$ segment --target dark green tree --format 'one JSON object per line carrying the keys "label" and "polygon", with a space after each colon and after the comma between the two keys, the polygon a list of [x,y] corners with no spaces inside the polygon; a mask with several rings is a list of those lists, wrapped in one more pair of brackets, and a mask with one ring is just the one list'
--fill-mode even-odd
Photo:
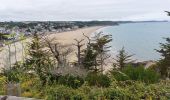
{"label": "dark green tree", "polygon": [[28,65],[27,66],[26,70],[30,70],[35,72],[41,80],[43,83],[44,85],[47,81],[48,77],[47,77],[50,72],[53,65],[51,60],[47,52],[45,52],[44,48],[42,44],[43,44],[40,37],[35,33],[33,37],[32,43],[29,45],[30,47],[28,51],[29,56],[27,60],[26,58],[26,64],[24,65]]}
{"label": "dark green tree", "polygon": [[[86,36],[88,38],[89,42],[86,49],[84,50],[85,52],[84,59],[83,63],[85,68],[86,67],[91,68],[96,71],[98,70],[102,71],[104,70],[105,60],[109,58],[111,56],[106,53],[110,50],[108,49],[112,46],[107,45],[112,41],[112,36],[110,35],[106,35],[101,33],[103,32],[100,32],[98,33],[91,39]],[[101,68],[96,68],[99,66]]]}
{"label": "dark green tree", "polygon": [[170,79],[170,38],[165,38],[166,42],[167,43],[160,43],[160,47],[161,49],[160,50],[156,50],[157,52],[161,54],[162,57],[161,58],[158,63],[159,69],[160,72],[162,77],[164,78],[169,77]]}
{"label": "dark green tree", "polygon": [[120,53],[116,56],[115,63],[113,63],[114,68],[115,67],[120,67],[118,68],[123,69],[125,67],[126,67],[127,64],[134,62],[135,61],[130,58],[134,55],[130,55],[125,51],[124,47],[118,52]]}
{"label": "dark green tree", "polygon": [[[85,53],[83,61],[83,65],[86,69],[90,70],[97,69],[96,67],[97,65],[96,61],[97,53],[95,52],[94,51],[91,47],[92,46],[88,46],[86,50],[84,51]],[[95,68],[94,69],[94,67],[95,67]]]}

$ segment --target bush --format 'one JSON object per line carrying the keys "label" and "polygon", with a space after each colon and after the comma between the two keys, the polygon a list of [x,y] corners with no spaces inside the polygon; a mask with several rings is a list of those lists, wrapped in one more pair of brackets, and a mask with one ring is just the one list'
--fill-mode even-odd
{"label": "bush", "polygon": [[111,88],[112,89],[108,89],[108,90],[105,94],[106,98],[109,100],[133,100],[136,98],[131,97],[128,92],[128,91],[124,89],[118,88],[117,89]]}
{"label": "bush", "polygon": [[86,78],[86,80],[90,86],[94,86],[103,87],[109,87],[111,83],[111,82],[110,78],[106,75],[98,73],[92,72],[93,73],[89,73]]}
{"label": "bush", "polygon": [[54,83],[58,82],[58,81],[61,76],[60,74],[47,73],[48,83],[48,85],[52,85]]}
{"label": "bush", "polygon": [[128,76],[124,73],[120,72],[122,71],[115,71],[117,70],[113,71],[115,70],[111,71],[111,73],[117,81],[123,81],[130,80],[129,76]]}
{"label": "bush", "polygon": [[21,66],[20,62],[16,62],[13,67],[12,67],[9,69],[3,69],[3,75],[7,77],[7,81],[10,82],[18,82],[16,83],[20,82],[21,79],[25,73],[24,72],[23,68]]}
{"label": "bush", "polygon": [[151,69],[145,69],[145,68],[141,66],[137,67],[129,66],[124,68],[123,68],[121,72],[117,71],[113,71],[111,72],[114,77],[117,81],[121,81],[130,80],[141,81],[149,84],[152,83],[158,82],[160,77],[159,77],[160,75],[155,71]]}
{"label": "bush", "polygon": [[8,81],[11,82],[19,82],[20,81],[19,77],[20,79],[21,73],[16,69],[11,69],[9,70],[5,70],[4,73],[5,77],[6,76]]}
{"label": "bush", "polygon": [[51,86],[46,88],[46,98],[44,99],[49,100],[85,100],[83,99],[88,100],[84,98],[86,98],[85,94],[80,92],[81,91],[78,91],[75,89],[64,86],[58,85],[53,85],[55,86]]}
{"label": "bush", "polygon": [[31,75],[31,78],[28,74],[29,78],[28,80],[27,77],[25,77],[26,79],[21,82],[21,88],[22,92],[21,90],[21,96],[26,97],[36,98],[40,98],[40,99],[44,97],[42,92],[44,88],[43,89],[44,85],[42,88],[42,85],[40,79],[36,77],[32,77]]}
{"label": "bush", "polygon": [[0,74],[0,95],[4,95],[5,93],[5,85],[7,81],[5,76],[1,76]]}
{"label": "bush", "polygon": [[72,89],[64,86],[56,85],[58,86],[56,86],[52,87],[54,86],[48,87],[46,89],[46,93],[47,97],[46,95],[46,100],[70,100],[72,93],[73,95]]}
{"label": "bush", "polygon": [[74,77],[76,76],[69,75],[65,75],[67,76],[63,76],[59,77],[58,82],[60,84],[68,86],[73,88],[77,88],[83,85],[84,83],[84,79],[78,76]]}
{"label": "bush", "polygon": [[[49,100],[139,100],[143,99],[148,100],[152,99],[155,100],[169,100],[170,98],[170,82],[167,81],[148,85],[142,82],[134,81],[123,81],[120,83],[119,81],[116,86],[116,84],[108,87],[109,88],[97,87],[91,87],[84,85],[81,87],[77,89],[70,88],[65,86],[57,85],[50,86],[46,88],[46,99]],[[131,84],[126,84],[129,83]]]}

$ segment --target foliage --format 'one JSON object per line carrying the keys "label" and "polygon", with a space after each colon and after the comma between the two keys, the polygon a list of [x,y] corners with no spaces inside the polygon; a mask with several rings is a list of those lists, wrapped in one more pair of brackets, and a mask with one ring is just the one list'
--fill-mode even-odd
{"label": "foliage", "polygon": [[3,75],[7,77],[7,81],[10,82],[20,82],[21,79],[24,74],[23,70],[25,70],[21,67],[21,63],[19,62],[17,62],[13,65],[14,66],[9,69],[4,69],[3,71]]}
{"label": "foliage", "polygon": [[161,54],[162,57],[158,64],[160,73],[162,74],[160,75],[164,78],[169,77],[170,79],[170,38],[165,38],[166,42],[167,43],[160,43],[160,48],[162,49],[156,51]]}
{"label": "foliage", "polygon": [[58,85],[54,87],[48,87],[47,91],[46,92],[47,96],[46,99],[49,100],[70,100],[74,94],[74,90],[71,88],[63,86]]}
{"label": "foliage", "polygon": [[[88,70],[93,70],[94,68],[93,67],[98,65],[96,64],[96,57],[97,57],[97,53],[93,51],[93,49],[91,47],[88,47],[84,52],[87,54],[85,56],[83,61],[83,65],[86,69],[88,69]],[[95,69],[96,69],[96,68]]]}
{"label": "foliage", "polygon": [[117,82],[116,84],[112,85],[107,88],[95,87],[90,87],[86,85],[84,85],[81,87],[77,89],[74,89],[67,87],[59,85],[50,86],[46,91],[46,99],[49,100],[88,100],[137,100],[144,99],[148,100],[149,99],[158,100],[158,99],[162,100],[166,100],[170,98],[170,94],[169,96],[170,91],[169,82],[163,82],[165,81],[155,84],[147,85],[141,82],[129,81],[126,81],[122,82]]}
{"label": "foliage", "polygon": [[[109,48],[112,47],[107,45],[112,41],[112,36],[110,35],[106,35],[101,33],[103,32],[100,32],[96,34],[95,35],[91,40],[90,38],[86,36],[89,40],[89,42],[86,49],[83,51],[85,51],[83,57],[84,61],[83,59],[83,64],[85,68],[94,70],[95,71],[99,71],[97,70],[103,71],[103,67],[105,63],[105,60],[109,58],[111,56],[106,53],[109,51]],[[97,68],[97,66],[100,66],[100,68]]]}
{"label": "foliage", "polygon": [[82,86],[83,82],[84,84],[84,79],[78,76],[67,75],[65,76],[60,76],[58,80],[58,83],[64,85],[74,88],[78,88],[78,87]]}
{"label": "foliage", "polygon": [[21,96],[26,97],[28,97],[33,98],[31,97],[38,98],[43,98],[42,89],[41,83],[40,79],[36,77],[31,75],[26,75],[29,77],[25,77],[25,78],[21,83],[21,88],[22,92]]}
{"label": "foliage", "polygon": [[119,52],[119,53],[116,57],[115,61],[117,62],[112,65],[115,67],[120,67],[118,68],[122,69],[127,66],[126,65],[126,64],[134,62],[135,61],[131,60],[131,57],[134,55],[130,55],[125,51],[124,46]]}
{"label": "foliage", "polygon": [[[57,83],[43,85],[38,77],[34,75],[28,74],[27,77],[21,79],[23,80],[19,82],[21,83],[22,96],[27,97],[43,99],[50,100],[114,100],[131,100],[150,99],[148,98],[155,100],[159,99],[160,100],[166,100],[170,99],[170,81],[161,81],[157,83],[151,84],[146,84],[140,81],[133,81],[129,80],[125,81],[112,81],[112,82],[109,87],[104,87],[98,86],[100,87],[93,86],[89,86],[89,84],[86,84],[86,82],[80,87],[76,88],[72,88],[66,85],[60,85],[56,82]],[[6,78],[2,76],[0,79],[0,87],[3,87],[5,86]],[[0,93],[3,94],[5,93],[5,89],[4,91],[2,88],[0,88]]]}
{"label": "foliage", "polygon": [[129,76],[122,72],[118,70],[113,70],[109,72],[113,75],[114,79],[116,79],[118,81],[123,81],[130,80]]}
{"label": "foliage", "polygon": [[5,76],[0,75],[0,95],[4,95],[5,93],[5,84],[7,83],[6,78]]}
{"label": "foliage", "polygon": [[42,41],[41,43],[41,38],[35,33],[33,37],[32,44],[30,44],[30,49],[28,50],[29,54],[29,58],[27,58],[25,64],[24,64],[27,69],[27,71],[33,71],[38,75],[44,85],[47,82],[48,76],[47,74],[51,71],[53,64],[52,66],[52,62],[47,52],[45,52],[43,45]]}
{"label": "foliage", "polygon": [[113,71],[111,72],[113,76],[114,76],[116,80],[121,81],[130,80],[141,81],[147,83],[154,83],[159,81],[159,74],[153,70],[151,69],[145,69],[145,68],[141,66],[137,67],[130,66],[123,68],[121,72],[119,71]]}
{"label": "foliage", "polygon": [[109,87],[111,82],[110,78],[106,75],[99,73],[91,72],[93,73],[89,73],[86,78],[87,83],[91,86],[105,87]]}

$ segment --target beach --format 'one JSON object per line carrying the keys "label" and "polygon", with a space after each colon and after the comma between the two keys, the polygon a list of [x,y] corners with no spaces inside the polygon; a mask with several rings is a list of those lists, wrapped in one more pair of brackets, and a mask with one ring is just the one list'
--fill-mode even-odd
{"label": "beach", "polygon": [[50,38],[54,38],[58,40],[57,41],[63,44],[71,44],[75,42],[74,38],[75,39],[79,40],[83,39],[87,39],[83,36],[83,32],[86,36],[89,36],[97,30],[103,27],[104,26],[95,26],[93,27],[89,27],[75,30],[71,31],[58,33],[54,33],[52,32],[49,36]]}
{"label": "beach", "polygon": [[[28,46],[25,45],[26,43],[30,41],[30,38],[27,39],[23,41],[16,42],[15,44],[11,44],[8,46],[7,44],[4,48],[3,46],[3,50],[4,51],[0,52],[0,69],[1,69],[7,66],[9,67],[11,61],[11,64],[13,64],[17,61],[22,61],[24,58],[26,54],[26,52],[24,50],[25,48],[26,50]],[[54,39],[58,41],[58,42],[62,44],[66,44],[73,45],[71,44],[75,43],[75,40],[73,39],[82,40],[80,39],[85,39],[82,43],[86,44],[87,43],[87,39],[83,36],[83,32],[86,36],[90,36],[93,33],[99,29],[103,27],[104,26],[93,26],[95,27],[90,27],[82,28],[75,30],[64,32],[59,33],[53,32],[47,33],[47,34],[49,38],[50,39]],[[72,61],[76,60],[76,56],[75,52],[76,48],[77,47],[73,46],[74,50],[70,57],[69,56],[70,61]],[[9,60],[9,46],[10,48],[11,56]],[[16,48],[16,57],[15,54],[15,46]],[[24,45],[24,49],[23,49],[23,43]]]}

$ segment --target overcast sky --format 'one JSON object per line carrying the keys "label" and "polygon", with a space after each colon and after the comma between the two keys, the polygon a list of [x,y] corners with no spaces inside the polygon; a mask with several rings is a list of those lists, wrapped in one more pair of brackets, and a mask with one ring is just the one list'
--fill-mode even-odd
{"label": "overcast sky", "polygon": [[167,17],[165,12],[164,14],[164,10],[170,10],[170,0],[0,0],[0,21],[49,21],[79,20],[170,20],[170,17]]}

